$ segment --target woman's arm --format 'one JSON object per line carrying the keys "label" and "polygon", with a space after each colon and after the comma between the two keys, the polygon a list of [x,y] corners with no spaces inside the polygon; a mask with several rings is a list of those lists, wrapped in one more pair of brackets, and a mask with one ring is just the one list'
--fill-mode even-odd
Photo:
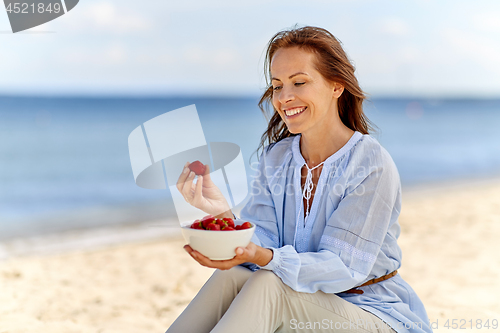
{"label": "woman's arm", "polygon": [[[256,226],[256,230],[249,245],[235,249],[236,256],[229,260],[211,260],[200,253],[194,250],[188,245],[183,248],[197,261],[202,265],[208,267],[222,269],[228,269],[234,266],[241,265],[256,271],[258,267],[267,265],[271,260],[273,256],[273,251],[260,245],[274,246],[278,246],[276,220],[269,220],[269,216],[276,216],[272,200],[269,200],[270,196],[265,179],[264,171],[265,167],[265,156],[261,156],[261,162],[257,177],[253,180],[252,185],[253,192],[249,202],[242,212],[243,216],[246,207],[251,206],[255,212],[249,214],[253,217],[262,218]],[[215,195],[207,195],[212,193],[210,192],[206,193],[201,191],[206,185],[205,178],[210,181],[208,165],[204,177],[198,180],[198,184],[196,184],[196,190],[193,190],[192,177],[187,172],[182,174],[179,178],[177,187],[185,197],[186,201],[194,203],[205,202],[204,207],[210,207],[213,203]],[[224,217],[235,218],[231,210],[226,210],[215,217],[222,218]],[[228,204],[224,201],[222,206],[217,207],[224,207]],[[255,223],[254,219],[247,220]],[[213,185],[217,189],[216,194],[221,192]],[[205,183],[200,184],[200,180]],[[267,216],[266,220],[262,217]]]}
{"label": "woman's arm", "polygon": [[[252,222],[257,227],[252,238],[252,242],[265,249],[271,254],[270,258],[273,258],[273,251],[269,248],[278,248],[280,245],[280,240],[277,222],[276,208],[273,200],[268,182],[268,177],[273,177],[276,169],[271,166],[275,163],[267,164],[269,157],[267,153],[267,147],[265,147],[260,159],[259,166],[251,183],[251,197],[240,213],[241,219]],[[268,264],[263,265],[250,262],[241,263],[241,265],[253,271],[255,271]],[[274,146],[272,151],[274,156],[281,155],[275,151],[281,147]],[[283,154],[280,158],[283,159]]]}
{"label": "woman's arm", "polygon": [[391,224],[396,221],[400,210],[400,201],[398,197],[400,189],[400,182],[396,167],[389,155],[385,153],[370,161],[371,168],[369,174],[355,177],[347,187],[345,196],[328,220],[319,245],[318,252],[298,253],[290,244],[280,248],[273,248],[273,259],[268,265],[261,268],[271,270],[282,279],[284,283],[297,291],[313,293],[319,290],[329,293],[337,293],[352,288],[366,280],[374,265],[385,237]]}

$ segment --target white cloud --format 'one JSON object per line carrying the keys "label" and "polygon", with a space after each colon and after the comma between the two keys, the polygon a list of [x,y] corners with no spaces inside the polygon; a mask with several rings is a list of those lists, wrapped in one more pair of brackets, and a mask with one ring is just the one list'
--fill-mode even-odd
{"label": "white cloud", "polygon": [[410,30],[410,28],[408,24],[403,20],[399,18],[387,18],[382,20],[379,24],[379,29],[382,33],[394,36],[405,36],[409,34]]}
{"label": "white cloud", "polygon": [[116,64],[121,64],[127,61],[127,51],[125,47],[123,45],[119,44],[114,44],[116,45],[111,45],[105,50],[104,54],[104,58],[106,62],[110,62]]}
{"label": "white cloud", "polygon": [[190,64],[204,66],[208,69],[213,70],[229,70],[237,68],[242,62],[242,56],[238,50],[234,47],[228,47],[228,46],[217,48],[212,46],[200,45],[191,45],[186,47],[182,54],[182,60]]}
{"label": "white cloud", "polygon": [[147,32],[152,30],[152,22],[143,17],[138,13],[132,11],[125,6],[119,6],[107,1],[98,1],[100,2],[90,3],[86,5],[82,4],[78,7],[78,15],[73,15],[66,23],[68,28],[72,30],[77,30],[86,32],[93,31],[101,33],[107,33],[126,34],[132,32]]}
{"label": "white cloud", "polygon": [[401,47],[400,47],[398,51],[397,57],[404,63],[417,63],[423,56],[422,51],[415,45],[405,45]]}
{"label": "white cloud", "polygon": [[443,31],[443,35],[448,43],[453,47],[455,56],[458,57],[463,57],[473,62],[482,67],[486,67],[489,69],[500,73],[500,40],[462,30],[448,28]]}
{"label": "white cloud", "polygon": [[129,55],[130,53],[126,46],[121,43],[115,42],[97,51],[79,47],[74,47],[70,49],[60,51],[57,56],[61,64],[73,67],[82,65],[88,68],[96,66],[103,68],[111,66],[123,65],[130,59]]}
{"label": "white cloud", "polygon": [[500,11],[493,11],[491,12],[486,12],[475,14],[472,18],[472,23],[474,27],[480,31],[485,32],[489,32],[500,33]]}
{"label": "white cloud", "polygon": [[218,50],[214,53],[213,60],[216,69],[225,69],[223,68],[230,69],[236,67],[240,62],[241,56],[237,50],[232,48],[223,48]]}
{"label": "white cloud", "polygon": [[203,48],[197,45],[189,45],[191,46],[187,46],[183,53],[183,57],[188,63],[195,64],[202,64],[207,63],[207,58],[206,53],[208,52],[204,52]]}

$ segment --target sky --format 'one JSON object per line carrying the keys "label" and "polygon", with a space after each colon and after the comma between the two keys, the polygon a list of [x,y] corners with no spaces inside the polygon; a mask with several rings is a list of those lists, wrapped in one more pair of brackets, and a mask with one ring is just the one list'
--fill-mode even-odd
{"label": "sky", "polygon": [[0,9],[0,95],[122,95],[126,96],[163,95],[259,96],[265,88],[263,69],[264,52],[268,41],[275,33],[296,24],[317,26],[327,29],[341,41],[356,69],[356,74],[363,90],[372,96],[449,97],[500,97],[500,1],[423,0],[417,1],[408,0],[278,1],[228,1],[184,0],[180,1],[82,0],[73,10],[53,21],[20,33],[12,34],[6,11]]}

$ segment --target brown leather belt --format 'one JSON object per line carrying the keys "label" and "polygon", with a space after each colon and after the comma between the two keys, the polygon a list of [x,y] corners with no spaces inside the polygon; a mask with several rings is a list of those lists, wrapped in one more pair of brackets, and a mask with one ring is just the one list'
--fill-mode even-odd
{"label": "brown leather belt", "polygon": [[397,270],[394,271],[381,277],[372,279],[359,286],[353,288],[346,291],[341,292],[344,293],[352,293],[361,294],[365,293],[361,290],[356,289],[356,288],[365,286],[380,282],[388,279],[396,275],[397,274]]}

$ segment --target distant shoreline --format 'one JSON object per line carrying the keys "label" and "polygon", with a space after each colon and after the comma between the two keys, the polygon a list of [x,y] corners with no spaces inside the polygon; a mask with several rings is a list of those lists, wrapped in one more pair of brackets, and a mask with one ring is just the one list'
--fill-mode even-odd
{"label": "distant shoreline", "polygon": [[[261,94],[233,94],[229,95],[215,94],[201,94],[197,95],[181,94],[133,94],[132,92],[116,93],[87,93],[81,94],[69,92],[65,94],[59,94],[39,92],[35,93],[4,93],[0,94],[0,99],[7,99],[11,98],[16,99],[87,99],[106,100],[127,99],[131,100],[146,99],[167,99],[172,100],[179,99],[183,100],[188,99],[211,99],[215,100],[220,99],[233,99],[237,100],[246,99],[259,101]],[[488,101],[499,102],[500,98],[497,94],[461,96],[445,95],[402,95],[368,94],[368,101],[372,100],[381,101],[387,100],[398,101],[398,100],[405,101],[409,100],[416,101]]]}
{"label": "distant shoreline", "polygon": [[500,184],[500,173],[495,175],[483,175],[476,177],[467,177],[456,179],[447,179],[439,181],[429,182],[423,182],[415,184],[405,185],[402,186],[403,197],[406,194],[413,196],[444,192],[450,190],[462,189],[470,187],[475,187],[479,186]]}

